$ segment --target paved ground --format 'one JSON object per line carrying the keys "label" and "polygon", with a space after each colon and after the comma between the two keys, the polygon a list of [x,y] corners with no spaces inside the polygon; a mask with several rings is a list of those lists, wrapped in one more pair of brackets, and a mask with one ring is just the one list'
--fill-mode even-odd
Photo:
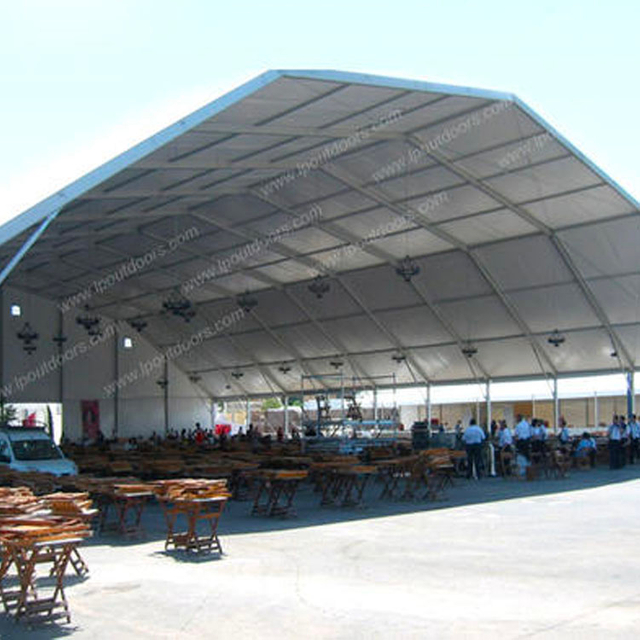
{"label": "paved ground", "polygon": [[78,639],[161,638],[368,638],[638,638],[640,634],[640,561],[638,551],[640,510],[640,465],[614,472],[604,469],[574,473],[570,479],[528,482],[489,479],[478,482],[459,481],[445,502],[420,504],[378,502],[375,497],[381,488],[372,486],[367,510],[317,509],[318,497],[307,489],[297,497],[299,518],[287,521],[249,517],[249,503],[232,503],[220,527],[226,554],[221,560],[191,560],[163,552],[163,527],[159,510],[152,506],[144,516],[150,534],[144,543],[124,544],[112,538],[95,539],[82,551],[91,568],[91,578],[74,582],[66,589],[73,617],[72,625],[30,631],[0,616],[0,638],[56,638],[68,635]]}

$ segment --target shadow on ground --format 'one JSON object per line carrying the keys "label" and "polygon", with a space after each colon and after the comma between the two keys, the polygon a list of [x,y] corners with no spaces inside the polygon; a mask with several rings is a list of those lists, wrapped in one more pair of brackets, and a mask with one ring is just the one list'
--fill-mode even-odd
{"label": "shadow on ground", "polygon": [[[379,482],[369,482],[364,495],[364,505],[359,507],[320,507],[320,493],[315,493],[309,484],[301,484],[295,497],[294,504],[296,516],[284,517],[251,516],[252,501],[229,501],[221,519],[218,531],[224,548],[224,537],[228,536],[312,527],[358,520],[453,508],[482,503],[571,492],[640,479],[640,464],[613,471],[603,467],[583,471],[573,470],[568,478],[528,481],[516,479],[484,478],[478,481],[461,478],[454,479],[454,486],[446,488],[443,499],[434,501],[426,500],[403,501],[379,498],[384,486]],[[125,546],[154,541],[164,541],[166,529],[163,513],[157,503],[151,502],[145,510],[142,518],[145,534],[140,538],[123,538],[114,534],[96,536],[85,543],[89,545]]]}

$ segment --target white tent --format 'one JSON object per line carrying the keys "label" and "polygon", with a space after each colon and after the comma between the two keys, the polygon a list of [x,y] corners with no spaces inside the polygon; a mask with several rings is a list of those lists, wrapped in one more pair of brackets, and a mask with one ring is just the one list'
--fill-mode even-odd
{"label": "white tent", "polygon": [[[170,359],[209,398],[294,393],[301,388],[301,377],[335,371],[330,362],[340,358],[345,376],[369,384],[393,372],[401,385],[633,370],[640,355],[640,300],[639,204],[515,96],[488,91],[333,71],[270,71],[218,99],[99,168],[0,227],[4,284],[71,307],[61,322],[70,324],[84,302],[106,319],[147,322],[142,335],[158,351],[199,337]],[[196,314],[190,322],[162,310],[169,297],[175,302],[188,297]],[[404,257],[419,270],[407,283],[396,271]],[[566,342],[555,348],[547,339],[556,328]]]}

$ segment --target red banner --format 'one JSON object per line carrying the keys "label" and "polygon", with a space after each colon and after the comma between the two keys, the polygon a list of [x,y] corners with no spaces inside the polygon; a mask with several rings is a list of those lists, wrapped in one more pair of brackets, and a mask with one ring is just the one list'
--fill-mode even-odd
{"label": "red banner", "polygon": [[99,404],[98,400],[81,400],[82,424],[83,433],[84,437],[90,440],[96,440],[100,431],[99,410]]}

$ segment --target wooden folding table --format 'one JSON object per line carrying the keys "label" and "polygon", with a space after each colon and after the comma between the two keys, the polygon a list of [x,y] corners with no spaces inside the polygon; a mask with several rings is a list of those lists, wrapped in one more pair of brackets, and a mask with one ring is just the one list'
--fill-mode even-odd
{"label": "wooden folding table", "polygon": [[[165,550],[172,546],[176,549],[183,549],[187,551],[214,551],[222,555],[223,552],[217,531],[219,521],[228,497],[214,497],[198,498],[172,501],[166,500],[160,500],[167,524],[167,535],[165,543]],[[175,528],[179,516],[184,516],[187,524],[186,531],[176,532]],[[206,533],[198,532],[198,523],[206,523]]]}
{"label": "wooden folding table", "polygon": [[252,515],[262,514],[270,516],[279,515],[284,517],[296,515],[293,506],[293,500],[299,483],[308,476],[308,472],[304,470],[261,470],[254,473],[259,479],[259,484],[252,510]]}

